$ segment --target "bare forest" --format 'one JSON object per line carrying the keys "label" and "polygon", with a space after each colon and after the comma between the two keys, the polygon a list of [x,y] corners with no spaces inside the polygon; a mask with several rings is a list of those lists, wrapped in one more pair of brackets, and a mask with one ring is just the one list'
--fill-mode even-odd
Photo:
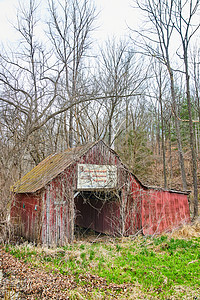
{"label": "bare forest", "polygon": [[198,215],[198,205],[200,142],[200,50],[199,45],[200,25],[199,20],[200,0],[132,0],[132,6],[138,8],[138,13],[142,15],[144,21],[139,31],[128,27],[126,37],[107,39],[103,45],[99,46],[93,35],[98,26],[99,13],[94,5],[94,1],[86,0],[45,0],[42,5],[36,0],[29,0],[27,4],[19,3],[17,19],[14,25],[18,42],[0,47],[0,197],[0,218],[3,225],[7,222],[11,194],[10,187],[17,180],[49,155],[83,144],[101,139],[118,153],[129,168],[144,184],[160,186],[167,189],[191,190],[191,214],[195,219]]}

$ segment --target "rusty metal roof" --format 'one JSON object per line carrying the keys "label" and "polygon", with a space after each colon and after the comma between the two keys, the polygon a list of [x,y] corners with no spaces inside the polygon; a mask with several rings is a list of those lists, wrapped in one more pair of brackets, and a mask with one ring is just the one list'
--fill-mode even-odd
{"label": "rusty metal roof", "polygon": [[43,187],[48,183],[54,178],[62,172],[71,164],[78,159],[83,155],[93,146],[98,142],[93,143],[89,143],[85,145],[74,148],[70,148],[65,151],[61,153],[55,154],[50,155],[19,180],[11,187],[11,191],[17,193],[32,193],[37,191]]}

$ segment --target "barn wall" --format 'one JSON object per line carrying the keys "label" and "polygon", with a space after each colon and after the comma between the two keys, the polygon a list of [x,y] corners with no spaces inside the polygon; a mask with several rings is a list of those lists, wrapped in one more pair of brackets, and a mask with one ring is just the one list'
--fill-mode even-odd
{"label": "barn wall", "polygon": [[187,195],[183,194],[175,193],[167,191],[162,191],[150,189],[148,190],[144,190],[143,194],[142,215],[142,221],[143,233],[146,235],[158,234],[163,232],[168,231],[181,225],[181,224],[190,222],[190,215],[188,202]]}
{"label": "barn wall", "polygon": [[14,200],[12,204],[11,211],[11,219],[13,224],[14,224],[17,235],[21,236],[30,241],[34,241],[38,242],[40,241],[41,225],[41,194],[18,194],[14,195]]}
{"label": "barn wall", "polygon": [[64,245],[69,242],[73,239],[74,229],[74,207],[72,187],[70,181],[66,178],[66,174],[64,173],[54,179],[48,186],[47,186],[43,195],[43,207],[44,207],[42,224],[42,243],[49,245]]}

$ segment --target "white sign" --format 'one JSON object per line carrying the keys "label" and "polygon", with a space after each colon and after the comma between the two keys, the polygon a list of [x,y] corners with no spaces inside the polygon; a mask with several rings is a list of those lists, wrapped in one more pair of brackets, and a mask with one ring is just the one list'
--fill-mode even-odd
{"label": "white sign", "polygon": [[78,164],[77,188],[78,189],[106,189],[115,188],[117,185],[117,167],[112,165],[104,165],[84,164]]}

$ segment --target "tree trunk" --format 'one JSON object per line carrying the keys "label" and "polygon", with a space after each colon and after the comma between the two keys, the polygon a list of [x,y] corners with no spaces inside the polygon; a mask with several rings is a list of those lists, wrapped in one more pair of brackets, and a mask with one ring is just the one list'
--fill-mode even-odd
{"label": "tree trunk", "polygon": [[186,175],[185,170],[183,153],[181,137],[180,130],[180,123],[177,117],[177,108],[176,101],[174,84],[173,73],[169,65],[168,67],[168,71],[170,75],[171,94],[172,98],[172,106],[175,117],[175,126],[177,142],[178,146],[179,160],[181,171],[182,181],[182,185],[184,190],[187,190],[187,186]]}
{"label": "tree trunk", "polygon": [[161,123],[162,131],[161,135],[162,141],[162,148],[163,164],[163,169],[164,183],[164,187],[166,190],[167,186],[167,181],[166,164],[166,155],[165,142],[164,131],[164,127],[163,110],[161,96],[161,94],[159,98],[160,103],[161,117]]}
{"label": "tree trunk", "polygon": [[197,175],[197,162],[195,146],[194,135],[193,127],[192,114],[192,110],[190,94],[189,77],[188,63],[187,56],[187,50],[188,49],[184,48],[184,62],[185,66],[186,86],[187,104],[188,108],[189,120],[190,140],[190,144],[192,159],[192,172],[193,176],[194,196],[194,217],[195,219],[198,215],[198,194]]}
{"label": "tree trunk", "polygon": [[69,117],[69,135],[68,139],[69,143],[69,147],[72,148],[73,146],[73,110],[74,109],[70,108]]}
{"label": "tree trunk", "polygon": [[159,110],[158,108],[157,121],[157,153],[160,157],[160,121],[159,114]]}
{"label": "tree trunk", "polygon": [[169,146],[170,162],[170,188],[172,188],[173,173],[172,162],[172,152],[171,137],[171,121],[170,119],[169,126]]}

